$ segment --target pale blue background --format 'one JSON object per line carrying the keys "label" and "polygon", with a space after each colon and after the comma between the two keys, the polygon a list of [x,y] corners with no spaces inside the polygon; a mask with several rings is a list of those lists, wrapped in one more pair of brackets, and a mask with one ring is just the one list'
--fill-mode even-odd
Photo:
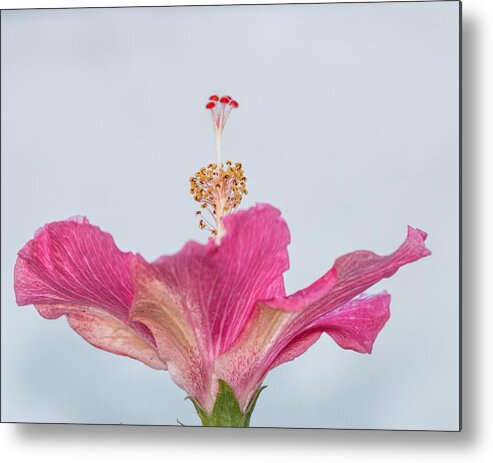
{"label": "pale blue background", "polygon": [[187,424],[199,424],[192,407],[166,373],[155,371],[135,361],[97,350],[73,333],[64,320],[46,321],[32,307],[18,308],[14,300],[12,271],[17,252],[42,224],[80,214],[112,233],[121,249],[141,252],[148,260],[178,250],[187,239],[206,239],[197,228],[186,180],[196,169],[214,159],[214,143],[210,120],[202,105],[213,92],[232,94],[241,104],[228,123],[224,144],[225,156],[244,163],[251,193],[243,205],[266,201],[280,208],[291,229],[291,270],[285,275],[289,293],[307,285],[326,271],[338,255],[360,248],[388,254],[404,239],[407,223],[427,231],[433,256],[402,269],[393,279],[382,282],[371,291],[386,289],[392,294],[392,315],[369,357],[340,349],[327,335],[302,357],[271,372],[251,423],[256,426],[424,429],[457,430],[459,410],[458,379],[459,358],[458,163],[458,79],[459,3],[451,2],[283,6],[98,9],[2,12],[2,419],[7,421],[174,424],[176,418]]}

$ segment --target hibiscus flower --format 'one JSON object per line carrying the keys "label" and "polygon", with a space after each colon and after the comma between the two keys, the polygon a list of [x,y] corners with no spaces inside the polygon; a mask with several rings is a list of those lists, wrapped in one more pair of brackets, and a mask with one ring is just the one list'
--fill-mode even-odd
{"label": "hibiscus flower", "polygon": [[[246,210],[235,211],[247,189],[241,163],[221,162],[221,134],[231,110],[239,106],[232,98],[213,95],[206,107],[211,111],[216,134],[217,162],[199,170],[190,180],[192,195],[200,203],[199,226],[209,231],[211,236],[206,244],[190,241],[176,254],[164,256],[150,263],[138,254],[120,251],[111,236],[81,216],[47,224],[20,250],[14,272],[17,305],[34,305],[42,317],[52,319],[65,315],[71,328],[95,347],[139,360],[154,369],[167,370],[176,384],[188,393],[204,425],[221,426],[247,426],[264,380],[270,370],[301,355],[325,332],[341,347],[363,353],[371,353],[375,339],[389,318],[390,295],[384,292],[372,296],[363,293],[381,279],[391,277],[400,267],[430,254],[425,245],[426,232],[408,226],[407,236],[399,248],[388,256],[380,256],[368,251],[356,251],[338,258],[328,272],[308,287],[288,296],[285,292],[283,274],[289,267],[287,248],[290,238],[288,227],[279,210],[267,204],[259,204]],[[203,216],[210,212],[210,220]]]}

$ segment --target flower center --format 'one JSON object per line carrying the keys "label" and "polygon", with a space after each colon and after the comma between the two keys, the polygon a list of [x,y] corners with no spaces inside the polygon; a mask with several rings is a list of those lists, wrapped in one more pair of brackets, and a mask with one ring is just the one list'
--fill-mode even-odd
{"label": "flower center", "polygon": [[247,179],[244,175],[241,163],[228,161],[224,165],[221,160],[222,152],[222,143],[221,138],[224,127],[232,109],[239,107],[238,103],[229,96],[219,97],[213,94],[206,105],[206,109],[210,110],[215,131],[217,163],[203,167],[190,178],[190,191],[203,210],[210,214],[212,221],[205,217],[202,210],[196,211],[196,215],[200,216],[199,227],[209,231],[218,243],[225,232],[221,219],[226,214],[234,212],[241,202],[243,195],[247,195],[246,184]]}

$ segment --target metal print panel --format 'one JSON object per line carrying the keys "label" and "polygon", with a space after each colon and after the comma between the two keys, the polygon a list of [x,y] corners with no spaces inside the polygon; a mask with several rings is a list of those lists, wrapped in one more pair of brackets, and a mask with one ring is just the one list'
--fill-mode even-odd
{"label": "metal print panel", "polygon": [[459,349],[460,2],[433,2],[129,8],[96,8],[1,11],[2,41],[2,420],[19,422],[253,427],[460,430]]}

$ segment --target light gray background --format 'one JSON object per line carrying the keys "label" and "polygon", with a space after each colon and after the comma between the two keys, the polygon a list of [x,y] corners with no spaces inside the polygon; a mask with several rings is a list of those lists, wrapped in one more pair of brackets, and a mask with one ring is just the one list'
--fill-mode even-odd
{"label": "light gray background", "polygon": [[458,2],[410,3],[56,10],[2,12],[2,420],[17,421],[159,424],[199,424],[192,407],[166,373],[155,371],[135,361],[97,350],[78,337],[62,319],[47,322],[32,307],[18,308],[14,300],[12,271],[17,252],[42,224],[81,213],[112,234],[121,249],[139,251],[149,260],[177,251],[187,239],[207,239],[197,227],[187,179],[197,168],[215,159],[211,122],[203,106],[213,92],[232,94],[241,103],[225,129],[224,156],[244,163],[251,191],[243,206],[266,201],[280,208],[291,229],[291,269],[285,274],[288,293],[304,287],[326,271],[338,255],[357,249],[370,249],[380,253],[392,252],[404,238],[407,224],[427,230],[433,256],[408,266],[370,291],[386,289],[392,294],[392,315],[369,356],[342,350],[326,335],[302,357],[271,372],[251,422],[255,426],[426,429],[458,429],[459,304],[458,227],[459,207]]}

